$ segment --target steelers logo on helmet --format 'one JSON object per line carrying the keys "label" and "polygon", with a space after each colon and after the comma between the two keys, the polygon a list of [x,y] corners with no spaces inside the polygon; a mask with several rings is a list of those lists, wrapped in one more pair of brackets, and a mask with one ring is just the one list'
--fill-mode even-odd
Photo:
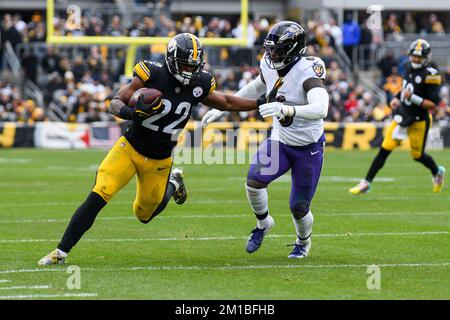
{"label": "steelers logo on helmet", "polygon": [[172,52],[176,49],[177,45],[177,43],[175,39],[172,39],[168,44],[168,52]]}
{"label": "steelers logo on helmet", "polygon": [[183,85],[188,85],[198,78],[204,67],[205,61],[204,49],[198,38],[194,35],[189,33],[181,33],[172,38],[169,43],[167,49],[165,61],[171,74]]}
{"label": "steelers logo on helmet", "polygon": [[265,54],[264,57],[267,64],[271,69],[280,70],[298,60],[302,54],[304,54],[306,50],[306,35],[304,29],[297,23],[290,21],[283,21],[274,25],[270,30],[264,41]]}

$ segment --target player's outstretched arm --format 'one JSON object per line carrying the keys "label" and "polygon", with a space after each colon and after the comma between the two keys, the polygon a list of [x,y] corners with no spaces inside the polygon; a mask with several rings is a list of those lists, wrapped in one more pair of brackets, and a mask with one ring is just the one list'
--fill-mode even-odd
{"label": "player's outstretched arm", "polygon": [[132,81],[127,85],[120,89],[111,101],[110,105],[108,109],[109,113],[126,120],[130,120],[132,109],[127,105],[134,92],[144,87],[143,82],[138,77],[134,77]]}
{"label": "player's outstretched arm", "polygon": [[256,99],[248,99],[222,93],[217,91],[214,91],[206,97],[202,102],[204,104],[210,107],[223,111],[245,111],[256,110],[258,107]]}
{"label": "player's outstretched arm", "polygon": [[[259,76],[253,80],[238,91],[234,96],[237,97],[256,99],[266,92],[266,86],[261,76]],[[202,126],[205,127],[209,123],[219,119],[223,116],[223,112],[219,111],[224,109],[215,108],[220,110],[210,110],[203,116],[202,121]],[[234,111],[239,111],[237,110],[231,110]],[[203,102],[207,105],[209,104]]]}

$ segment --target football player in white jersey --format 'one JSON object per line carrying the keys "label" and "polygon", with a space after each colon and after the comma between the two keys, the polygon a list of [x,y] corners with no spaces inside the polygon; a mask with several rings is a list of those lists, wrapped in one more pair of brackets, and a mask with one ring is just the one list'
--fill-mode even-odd
{"label": "football player in white jersey", "polygon": [[[323,119],[327,116],[329,100],[328,94],[324,87],[325,69],[323,61],[316,57],[306,56],[305,31],[299,24],[289,21],[284,21],[273,25],[264,42],[265,53],[260,63],[261,72],[258,77],[236,93],[237,97],[256,98],[265,93],[268,102],[259,106],[259,112],[264,118],[273,117],[273,126],[271,137],[265,140],[254,157],[247,176],[246,190],[249,203],[257,219],[257,225],[252,231],[246,245],[247,252],[252,253],[259,249],[265,236],[274,226],[274,220],[269,213],[267,188],[270,183],[291,169],[292,184],[290,198],[290,209],[296,231],[297,238],[289,258],[305,258],[311,249],[311,237],[313,222],[313,216],[310,210],[310,205],[318,183],[322,167],[325,138],[323,124]],[[217,110],[211,110],[202,118],[203,126],[221,117],[223,113]]]}

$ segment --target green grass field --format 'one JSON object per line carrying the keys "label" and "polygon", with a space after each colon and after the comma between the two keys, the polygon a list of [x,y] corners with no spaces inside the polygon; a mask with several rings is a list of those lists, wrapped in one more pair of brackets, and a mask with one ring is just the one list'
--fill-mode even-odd
{"label": "green grass field", "polygon": [[[369,195],[354,197],[347,192],[365,173],[376,151],[356,152],[327,151],[321,181],[312,205],[315,221],[312,250],[308,259],[294,260],[286,259],[295,237],[288,201],[290,186],[289,176],[281,178],[269,187],[270,210],[277,224],[258,252],[250,255],[245,252],[245,240],[256,222],[247,202],[244,185],[248,165],[183,165],[185,180],[190,192],[188,200],[182,207],[172,201],[161,215],[147,225],[141,224],[132,213],[135,183],[122,190],[101,213],[91,229],[72,251],[65,266],[37,268],[37,261],[56,246],[73,212],[85,198],[93,184],[95,171],[107,151],[50,151],[30,149],[2,149],[0,156],[0,299],[52,298],[61,299],[364,299],[450,299],[450,185],[440,194],[432,194],[429,171],[411,160],[408,152],[395,152],[391,156]],[[71,275],[65,271],[70,264],[81,267],[81,289],[69,290],[65,284]],[[381,290],[368,290],[368,265],[379,265],[381,272]],[[430,152],[439,163],[450,169],[450,151]]]}

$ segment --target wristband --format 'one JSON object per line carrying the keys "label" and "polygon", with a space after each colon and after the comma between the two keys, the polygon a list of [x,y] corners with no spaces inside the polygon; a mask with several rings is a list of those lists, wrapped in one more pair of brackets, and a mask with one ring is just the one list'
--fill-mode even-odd
{"label": "wristband", "polygon": [[293,117],[295,116],[296,112],[295,113],[295,108],[292,106],[288,105],[284,105],[282,108],[282,112],[284,116]]}
{"label": "wristband", "polygon": [[424,100],[423,98],[415,94],[412,94],[410,97],[410,102],[420,107],[422,104]]}

